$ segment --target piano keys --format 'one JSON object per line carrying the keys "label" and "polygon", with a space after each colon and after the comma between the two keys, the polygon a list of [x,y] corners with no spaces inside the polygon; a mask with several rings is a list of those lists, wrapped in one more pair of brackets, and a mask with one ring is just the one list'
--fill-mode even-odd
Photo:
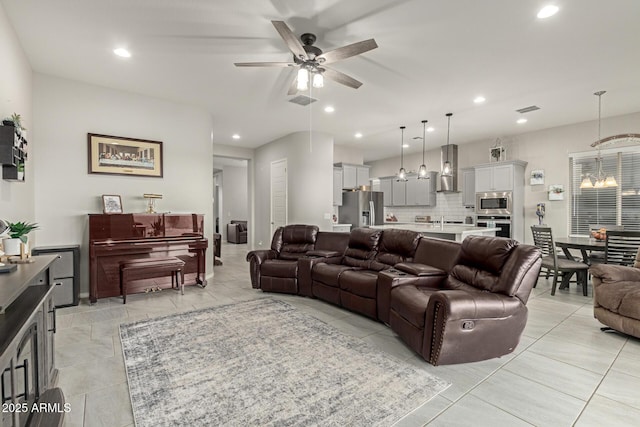
{"label": "piano keys", "polygon": [[[184,260],[185,285],[195,285],[206,286],[205,258],[208,241],[204,236],[204,219],[202,214],[89,214],[90,297],[90,302],[95,303],[98,298],[120,296],[120,279],[119,262],[132,259],[171,256]],[[168,276],[137,280],[128,285],[129,293],[142,292],[150,288],[171,288],[171,278]]]}

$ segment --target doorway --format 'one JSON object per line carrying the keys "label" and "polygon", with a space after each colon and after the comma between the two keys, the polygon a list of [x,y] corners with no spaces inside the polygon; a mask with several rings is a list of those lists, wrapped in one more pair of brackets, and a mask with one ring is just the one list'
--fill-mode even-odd
{"label": "doorway", "polygon": [[270,235],[273,235],[276,229],[287,224],[288,199],[287,190],[287,158],[272,162],[271,163],[271,180],[270,184],[271,204],[270,223],[271,227],[271,231]]}

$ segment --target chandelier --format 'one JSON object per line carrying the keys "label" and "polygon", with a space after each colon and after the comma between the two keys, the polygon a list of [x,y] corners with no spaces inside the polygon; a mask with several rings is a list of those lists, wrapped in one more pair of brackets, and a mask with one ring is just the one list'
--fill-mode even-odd
{"label": "chandelier", "polygon": [[594,144],[598,146],[596,162],[596,174],[586,174],[580,185],[580,189],[593,188],[610,188],[617,187],[618,185],[614,175],[606,175],[602,168],[602,159],[600,149],[600,144],[602,143],[601,136],[601,96],[607,92],[605,91],[599,91],[594,93],[594,95],[598,96],[598,141]]}

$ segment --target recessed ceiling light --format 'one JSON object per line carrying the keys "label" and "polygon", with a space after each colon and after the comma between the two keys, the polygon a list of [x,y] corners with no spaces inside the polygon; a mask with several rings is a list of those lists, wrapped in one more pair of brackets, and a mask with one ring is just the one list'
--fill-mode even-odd
{"label": "recessed ceiling light", "polygon": [[407,148],[411,145],[405,143],[405,144],[402,145],[403,148]]}
{"label": "recessed ceiling light", "polygon": [[234,134],[233,133],[232,138],[236,140],[240,139],[240,135],[238,134]]}
{"label": "recessed ceiling light", "polygon": [[435,129],[432,127],[427,127],[426,130],[428,132],[433,132]]}
{"label": "recessed ceiling light", "polygon": [[127,49],[123,48],[117,48],[113,50],[113,52],[114,54],[120,57],[126,58],[130,58],[131,56],[131,54]]}
{"label": "recessed ceiling light", "polygon": [[354,134],[355,138],[362,138],[363,136],[363,134],[359,132]]}
{"label": "recessed ceiling light", "polygon": [[554,15],[559,11],[559,7],[555,5],[548,5],[546,6],[545,6],[538,12],[537,17],[540,19],[544,19],[550,17]]}
{"label": "recessed ceiling light", "polygon": [[480,104],[485,102],[486,100],[486,98],[480,95],[475,98],[473,102],[477,104]]}
{"label": "recessed ceiling light", "polygon": [[326,106],[324,109],[325,112],[328,113],[333,113],[335,110],[336,109],[332,106]]}
{"label": "recessed ceiling light", "polygon": [[518,124],[523,124],[527,122],[527,119],[525,118],[519,118],[517,121]]}

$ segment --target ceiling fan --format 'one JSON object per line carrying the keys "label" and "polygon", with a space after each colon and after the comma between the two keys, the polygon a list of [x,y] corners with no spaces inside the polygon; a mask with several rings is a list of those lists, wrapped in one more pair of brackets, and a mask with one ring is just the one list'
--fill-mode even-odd
{"label": "ceiling fan", "polygon": [[363,83],[341,72],[326,66],[326,65],[358,55],[378,47],[374,39],[369,39],[334,49],[328,52],[324,52],[314,45],[317,36],[310,33],[305,33],[300,36],[301,43],[284,21],[271,21],[293,55],[293,62],[260,62],[234,63],[238,67],[298,67],[298,72],[289,89],[288,95],[293,95],[299,91],[307,90],[310,82],[316,89],[324,86],[324,76],[343,85],[356,89]]}

